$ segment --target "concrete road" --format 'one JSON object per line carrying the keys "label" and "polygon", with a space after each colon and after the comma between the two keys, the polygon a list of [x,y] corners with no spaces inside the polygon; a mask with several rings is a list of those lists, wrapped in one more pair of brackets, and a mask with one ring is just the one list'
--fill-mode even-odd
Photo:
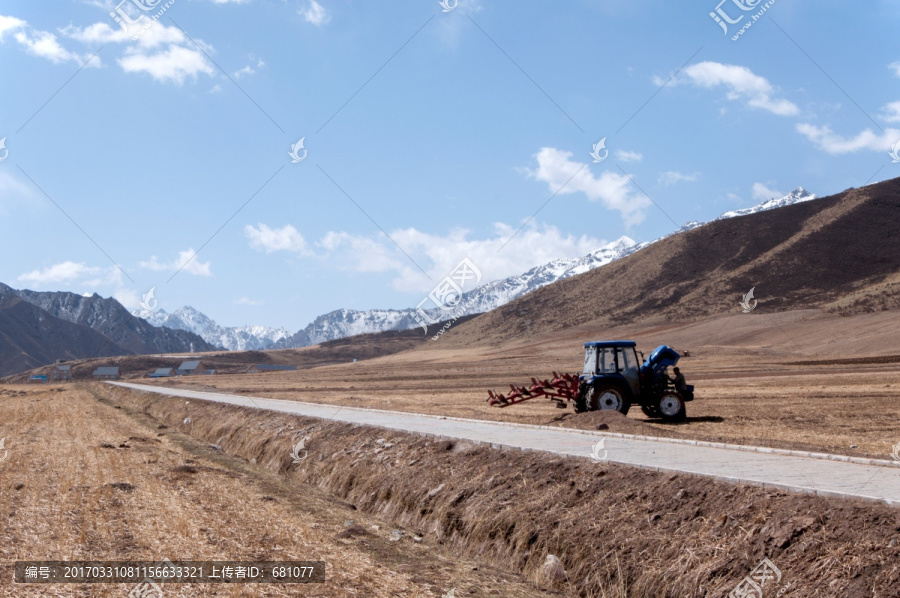
{"label": "concrete road", "polygon": [[540,426],[496,422],[317,404],[117,382],[109,382],[122,387],[197,400],[203,400],[395,430],[491,444],[498,449],[531,450],[655,470],[695,474],[735,483],[744,483],[826,496],[855,497],[900,505],[900,463],[841,456],[683,440],[658,438]]}

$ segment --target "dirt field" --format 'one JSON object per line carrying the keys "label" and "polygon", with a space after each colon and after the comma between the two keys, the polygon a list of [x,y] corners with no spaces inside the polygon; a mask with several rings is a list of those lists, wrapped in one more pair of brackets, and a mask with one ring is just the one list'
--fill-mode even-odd
{"label": "dirt field", "polygon": [[[766,557],[779,569],[779,578],[766,587],[768,595],[864,598],[900,596],[900,547],[894,539],[900,521],[896,508],[864,501],[828,499],[723,483],[695,476],[653,472],[538,453],[494,450],[488,447],[212,403],[138,393],[125,389],[98,385],[90,391],[131,413],[189,433],[196,440],[220,445],[226,454],[279,476],[292,489],[314,487],[342,503],[354,505],[357,514],[373,514],[403,531],[399,546],[416,537],[478,567],[520,572],[548,595],[557,594],[590,598],[694,598],[726,595]],[[514,586],[488,589],[474,579],[466,585],[454,580],[456,596],[515,595]],[[558,557],[566,572],[558,580],[547,579],[542,566],[549,553]],[[398,552],[394,568],[421,571],[428,563]],[[309,455],[298,465],[291,463],[291,444],[303,436]],[[346,528],[349,543],[366,542],[371,532],[365,525]],[[186,410],[192,423],[183,424]]]}
{"label": "dirt field", "polygon": [[[0,466],[0,561],[44,558],[189,559],[323,559],[329,563],[329,584],[302,588],[308,596],[444,596],[510,596],[564,595],[591,598],[695,598],[725,595],[765,557],[782,570],[779,596],[900,597],[900,510],[874,503],[826,499],[530,453],[523,454],[234,407],[136,393],[99,384],[74,383],[55,387],[0,386],[0,438],[5,437],[9,456]],[[808,311],[759,317],[729,316],[686,325],[654,324],[617,330],[580,327],[552,337],[495,346],[460,346],[440,341],[375,359],[269,374],[204,376],[152,382],[321,403],[586,428],[605,422],[613,432],[697,438],[886,458],[900,439],[900,322],[889,312],[844,317]],[[664,343],[692,353],[679,364],[698,391],[685,423],[669,425],[646,419],[637,407],[626,418],[612,413],[576,414],[539,401],[503,409],[487,406],[487,390],[580,368],[584,339],[634,338],[645,353]],[[296,596],[278,586],[227,588],[173,585],[172,595]],[[0,595],[121,596],[128,588],[108,586],[23,591],[0,578]],[[292,465],[289,450],[299,436],[308,436],[311,457],[299,467]],[[547,554],[559,556],[567,575],[554,581],[541,572]]]}
{"label": "dirt field", "polygon": [[652,325],[617,330],[575,329],[544,341],[471,348],[445,347],[440,340],[420,349],[353,364],[336,365],[295,372],[190,378],[184,377],[158,383],[302,401],[497,420],[588,428],[596,426],[596,414],[575,415],[571,408],[559,411],[549,400],[539,400],[501,409],[487,406],[487,390],[507,391],[509,383],[526,384],[531,377],[548,378],[553,371],[580,371],[584,339],[633,338],[646,353],[663,342],[692,353],[679,364],[697,391],[697,399],[688,405],[688,421],[675,425],[647,419],[635,406],[626,418],[610,422],[614,432],[690,438],[884,458],[888,458],[900,436],[900,317],[889,312],[845,318],[808,311],[755,318],[746,316],[726,317],[686,326]]}
{"label": "dirt field", "polygon": [[12,583],[12,564],[17,560],[325,560],[328,583],[290,586],[248,584],[234,587],[204,584],[165,586],[165,596],[441,596],[453,588],[479,588],[470,596],[536,596],[548,594],[520,577],[444,551],[428,541],[389,540],[395,525],[320,491],[213,448],[209,444],[139,413],[97,398],[104,396],[82,386],[59,388],[7,387],[0,389],[0,438],[6,439],[0,469],[0,596],[127,596],[131,586],[100,584],[89,586],[58,585],[25,587]]}

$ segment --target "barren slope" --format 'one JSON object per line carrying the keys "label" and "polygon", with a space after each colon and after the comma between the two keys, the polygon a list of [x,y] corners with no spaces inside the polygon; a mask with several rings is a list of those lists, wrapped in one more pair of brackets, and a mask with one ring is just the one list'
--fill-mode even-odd
{"label": "barren slope", "polygon": [[689,321],[713,314],[740,312],[738,301],[751,287],[755,287],[759,313],[824,306],[856,313],[900,307],[900,178],[864,188],[757,214],[718,221],[660,241],[632,255],[579,276],[543,288],[447,332],[441,342],[462,346],[473,342],[490,343],[544,333],[589,322],[617,324],[642,321]]}

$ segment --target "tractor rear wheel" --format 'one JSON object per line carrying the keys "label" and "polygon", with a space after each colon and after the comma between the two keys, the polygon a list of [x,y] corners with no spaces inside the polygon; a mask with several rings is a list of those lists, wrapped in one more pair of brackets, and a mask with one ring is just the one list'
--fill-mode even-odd
{"label": "tractor rear wheel", "polygon": [[582,413],[587,411],[587,394],[588,390],[586,382],[582,382],[579,384],[577,396],[575,400],[575,413]]}
{"label": "tractor rear wheel", "polygon": [[615,383],[603,382],[597,382],[588,389],[586,398],[591,410],[613,410],[618,411],[624,415],[627,415],[631,405],[630,395],[623,387]]}
{"label": "tractor rear wheel", "polygon": [[664,420],[669,421],[681,421],[685,419],[686,415],[685,403],[681,395],[677,391],[669,390],[662,393],[657,404],[657,409]]}

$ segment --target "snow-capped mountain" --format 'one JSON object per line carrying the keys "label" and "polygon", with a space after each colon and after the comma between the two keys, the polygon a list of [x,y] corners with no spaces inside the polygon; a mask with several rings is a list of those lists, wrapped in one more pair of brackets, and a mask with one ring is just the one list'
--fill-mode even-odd
{"label": "snow-capped mountain", "polygon": [[363,311],[340,309],[318,317],[306,327],[295,334],[275,343],[274,348],[290,348],[307,346],[360,334],[413,328],[418,325],[414,319],[415,309],[396,310],[386,309],[375,309]]}
{"label": "snow-capped mountain", "polygon": [[460,309],[454,310],[453,315],[467,315],[486,312],[551,283],[583,273],[611,262],[628,254],[636,244],[631,238],[624,236],[618,240],[579,258],[566,258],[555,260],[533,268],[522,274],[487,283],[463,294]]}
{"label": "snow-capped mountain", "polygon": [[[363,311],[340,309],[318,317],[305,328],[293,334],[286,330],[259,326],[223,327],[193,308],[183,307],[171,314],[160,311],[145,317],[152,325],[194,332],[210,343],[232,350],[262,350],[272,348],[291,348],[307,346],[359,334],[416,328],[420,325],[416,309],[376,309]],[[636,252],[662,239],[702,226],[707,223],[693,221],[687,223],[677,230],[656,240],[637,244],[630,237],[625,236],[582,257],[558,259],[535,267],[525,273],[490,282],[464,293],[459,304],[451,312],[435,308],[425,310],[428,320],[434,323],[460,316],[487,312],[546,285],[589,271]],[[816,196],[799,187],[785,197],[771,199],[752,207],[726,212],[714,220],[743,216],[816,199]],[[145,316],[137,311],[134,315]]]}
{"label": "snow-capped mountain", "polygon": [[278,329],[260,326],[223,327],[204,314],[189,306],[177,309],[170,314],[162,310],[151,313],[134,310],[133,315],[144,318],[154,326],[193,332],[212,345],[230,350],[262,350],[270,348],[279,341],[292,335],[287,329]]}
{"label": "snow-capped mountain", "polygon": [[772,198],[753,207],[726,212],[714,220],[719,220],[751,214],[769,210],[816,199],[817,195],[810,193],[802,187],[798,187],[786,196],[782,198]]}

